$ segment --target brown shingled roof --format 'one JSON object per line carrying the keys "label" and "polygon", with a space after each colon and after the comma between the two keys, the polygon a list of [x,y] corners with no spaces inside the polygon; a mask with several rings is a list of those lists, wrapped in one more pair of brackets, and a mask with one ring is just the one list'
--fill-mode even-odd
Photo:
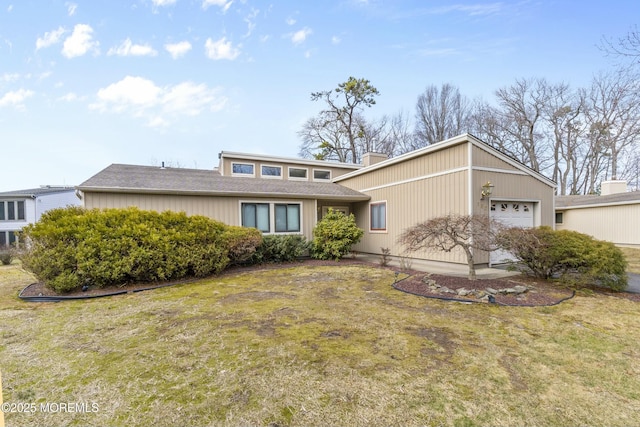
{"label": "brown shingled roof", "polygon": [[589,207],[597,205],[608,205],[625,204],[640,203],[640,194],[639,190],[634,192],[628,192],[605,195],[578,195],[556,196],[555,201],[555,209],[569,209],[583,207]]}
{"label": "brown shingled roof", "polygon": [[214,170],[189,169],[183,168],[163,168],[147,166],[112,164],[78,186],[81,191],[170,194],[208,195],[227,196],[286,197],[314,199],[343,199],[356,201],[369,200],[370,196],[334,183],[310,182],[255,178],[231,177],[221,176],[219,172]]}

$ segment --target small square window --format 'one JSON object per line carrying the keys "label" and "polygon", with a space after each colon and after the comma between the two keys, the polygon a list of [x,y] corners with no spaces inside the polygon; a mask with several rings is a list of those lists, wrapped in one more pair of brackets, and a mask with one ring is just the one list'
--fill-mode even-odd
{"label": "small square window", "polygon": [[562,224],[563,222],[563,212],[556,212],[555,215],[555,223],[558,224]]}

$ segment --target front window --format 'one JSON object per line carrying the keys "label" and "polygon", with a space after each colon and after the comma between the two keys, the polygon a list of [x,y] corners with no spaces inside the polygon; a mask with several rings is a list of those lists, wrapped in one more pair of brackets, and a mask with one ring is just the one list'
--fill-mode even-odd
{"label": "front window", "polygon": [[301,205],[298,203],[241,203],[241,222],[242,226],[256,228],[264,233],[295,233],[301,231]]}
{"label": "front window", "polygon": [[558,224],[562,224],[563,222],[563,212],[556,212],[555,215],[555,223]]}
{"label": "front window", "polygon": [[377,203],[372,203],[370,206],[371,222],[370,229],[373,231],[386,231],[386,202],[381,202]]}
{"label": "front window", "polygon": [[249,227],[256,228],[263,232],[268,233],[270,230],[269,204],[263,203],[242,203],[242,225],[245,227]]}
{"label": "front window", "polygon": [[275,204],[275,232],[300,232],[300,204]]}
{"label": "front window", "polygon": [[5,247],[3,246],[14,245],[18,241],[17,237],[16,232],[12,231],[0,231],[0,248]]}

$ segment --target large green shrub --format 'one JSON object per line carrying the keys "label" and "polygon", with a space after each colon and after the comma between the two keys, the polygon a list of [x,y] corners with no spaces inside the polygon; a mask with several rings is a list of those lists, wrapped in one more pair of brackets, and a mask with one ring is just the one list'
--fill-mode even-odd
{"label": "large green shrub", "polygon": [[225,268],[229,262],[229,251],[228,242],[233,241],[233,256],[241,257],[243,251],[251,251],[241,243],[243,238],[230,238],[241,234],[230,230],[224,224],[201,216],[188,216],[184,213],[143,211],[136,208],[96,210],[86,210],[78,207],[50,210],[35,224],[27,226],[23,231],[23,240],[28,242],[29,249],[23,257],[23,265],[49,286],[58,292],[68,292],[85,284],[100,287],[138,282],[149,282],[183,278],[192,276],[201,277],[216,273]]}
{"label": "large green shrub", "polygon": [[312,257],[319,259],[333,259],[337,260],[349,253],[352,246],[360,241],[364,233],[363,230],[357,227],[353,214],[348,215],[329,209],[329,211],[316,225],[313,231],[314,238],[312,242]]}
{"label": "large green shrub", "polygon": [[257,249],[252,258],[252,262],[256,264],[263,263],[272,263],[291,262],[308,253],[310,244],[306,241],[305,236],[297,235],[290,235],[270,235],[264,236],[262,243]]}
{"label": "large green shrub", "polygon": [[512,253],[526,270],[534,276],[544,278],[559,277],[563,280],[578,285],[597,285],[606,287],[616,290],[624,290],[627,284],[626,267],[627,263],[621,250],[611,243],[597,240],[588,235],[568,230],[554,230],[549,227],[537,228],[511,228],[504,231],[498,237],[499,243],[502,247]]}

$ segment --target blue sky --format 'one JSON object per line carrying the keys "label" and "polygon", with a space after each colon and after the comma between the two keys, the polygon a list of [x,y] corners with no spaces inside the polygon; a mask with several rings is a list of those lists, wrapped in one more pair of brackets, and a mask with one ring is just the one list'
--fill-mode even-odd
{"label": "blue sky", "polygon": [[159,165],[163,161],[177,166],[208,169],[217,166],[217,154],[223,150],[297,157],[299,142],[297,132],[305,121],[319,112],[323,105],[310,101],[310,92],[332,89],[351,76],[368,79],[380,92],[376,105],[366,113],[371,119],[403,110],[413,117],[416,98],[429,85],[454,84],[469,98],[481,97],[490,101],[496,89],[513,83],[516,78],[544,77],[551,82],[566,82],[576,87],[588,85],[592,75],[613,66],[597,47],[603,36],[618,39],[639,22],[640,4],[637,0],[441,1],[365,0],[305,1],[211,0],[52,0],[0,0],[0,191],[23,189],[49,184],[77,185],[112,163]]}

